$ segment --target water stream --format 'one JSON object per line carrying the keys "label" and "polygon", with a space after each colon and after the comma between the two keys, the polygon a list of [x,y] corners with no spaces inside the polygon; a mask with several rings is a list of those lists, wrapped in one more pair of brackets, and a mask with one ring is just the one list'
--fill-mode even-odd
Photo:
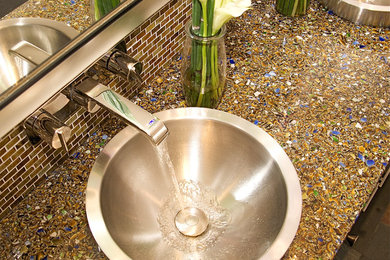
{"label": "water stream", "polygon": [[160,161],[160,165],[165,165],[170,176],[175,190],[175,196],[176,196],[179,203],[180,209],[184,209],[184,202],[182,198],[178,181],[176,175],[175,171],[174,166],[170,157],[168,146],[166,139],[165,139],[157,146],[157,150],[159,157]]}
{"label": "water stream", "polygon": [[[224,233],[230,221],[230,215],[229,211],[219,205],[217,198],[213,190],[193,180],[178,180],[176,176],[174,166],[171,160],[166,140],[164,140],[157,148],[162,165],[165,165],[165,169],[168,170],[172,180],[173,187],[160,209],[158,217],[158,221],[163,239],[170,246],[176,249],[187,253],[204,251],[210,248],[216,243],[218,238]],[[178,212],[189,207],[196,208],[202,211],[207,217],[208,224],[207,228],[203,233],[196,237],[183,235],[177,228],[175,224],[175,218]]]}

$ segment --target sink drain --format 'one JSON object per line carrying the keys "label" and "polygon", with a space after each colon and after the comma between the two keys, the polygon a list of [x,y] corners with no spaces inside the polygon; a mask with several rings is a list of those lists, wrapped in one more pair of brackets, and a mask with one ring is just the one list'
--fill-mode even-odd
{"label": "sink drain", "polygon": [[201,210],[197,208],[193,207],[188,207],[183,209],[178,212],[175,218],[175,224],[178,230],[184,235],[194,237],[201,235],[207,228],[208,224],[208,218],[206,214]]}
{"label": "sink drain", "polygon": [[197,252],[201,252],[213,247],[220,236],[224,233],[230,222],[230,212],[219,205],[216,197],[212,190],[198,183],[191,181],[180,181],[179,185],[182,201],[179,201],[176,191],[173,187],[161,207],[157,219],[163,239],[169,246],[186,253]]}

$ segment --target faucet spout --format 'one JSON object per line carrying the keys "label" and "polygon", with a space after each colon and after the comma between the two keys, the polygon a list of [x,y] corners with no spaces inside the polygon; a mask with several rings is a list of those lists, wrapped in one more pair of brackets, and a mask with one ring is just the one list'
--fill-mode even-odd
{"label": "faucet spout", "polygon": [[149,136],[156,145],[163,141],[168,134],[168,130],[163,122],[145,110],[130,101],[109,88],[90,78],[87,78],[76,87],[76,91],[92,99],[103,107],[114,113],[127,123],[135,126]]}

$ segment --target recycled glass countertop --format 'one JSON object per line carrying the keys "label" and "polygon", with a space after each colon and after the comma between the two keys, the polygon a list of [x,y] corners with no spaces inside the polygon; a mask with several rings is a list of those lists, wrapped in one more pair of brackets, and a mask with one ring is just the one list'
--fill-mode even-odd
{"label": "recycled glass countertop", "polygon": [[[297,235],[283,259],[329,259],[333,258],[376,186],[389,161],[390,139],[390,30],[356,25],[339,18],[313,0],[306,16],[297,18],[284,17],[274,11],[273,0],[253,1],[253,8],[241,17],[230,22],[226,39],[228,61],[228,80],[226,92],[218,109],[240,116],[264,129],[280,143],[294,164],[300,179],[303,201],[302,216]],[[95,133],[59,168],[55,171],[8,215],[0,221],[0,255],[10,258],[21,256],[32,259],[104,259],[89,230],[85,212],[85,190],[89,172],[98,153],[104,146],[124,125],[112,120]],[[158,76],[132,100],[151,112],[185,106],[179,78],[180,54]]]}

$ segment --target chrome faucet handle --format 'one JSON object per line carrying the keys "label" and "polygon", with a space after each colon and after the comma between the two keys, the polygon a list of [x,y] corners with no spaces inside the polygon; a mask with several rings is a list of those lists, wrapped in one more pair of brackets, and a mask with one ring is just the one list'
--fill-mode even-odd
{"label": "chrome faucet handle", "polygon": [[136,78],[137,81],[142,82],[142,79],[140,75],[143,69],[142,63],[131,57],[125,53],[119,50],[113,49],[107,53],[99,60],[99,64],[105,68],[113,73],[118,75],[124,79],[124,80],[129,81],[133,78]]}
{"label": "chrome faucet handle", "polygon": [[33,138],[31,134],[34,134],[49,144],[55,149],[62,147],[68,152],[70,152],[66,144],[70,137],[71,133],[71,129],[54,116],[49,113],[44,109],[40,109],[35,115],[29,118],[25,122],[25,127],[28,133],[30,133],[30,140]]}
{"label": "chrome faucet handle", "polygon": [[69,135],[68,137],[66,136],[64,131],[62,130],[57,130],[57,132],[56,132],[60,142],[61,144],[61,148],[62,146],[69,155],[69,149],[67,145],[67,141],[69,140]]}
{"label": "chrome faucet handle", "polygon": [[73,101],[77,104],[85,108],[89,113],[93,113],[97,112],[100,108],[100,106],[92,99],[83,95],[76,91],[75,91],[73,87],[67,87],[69,88],[65,88],[62,92],[69,100]]}

